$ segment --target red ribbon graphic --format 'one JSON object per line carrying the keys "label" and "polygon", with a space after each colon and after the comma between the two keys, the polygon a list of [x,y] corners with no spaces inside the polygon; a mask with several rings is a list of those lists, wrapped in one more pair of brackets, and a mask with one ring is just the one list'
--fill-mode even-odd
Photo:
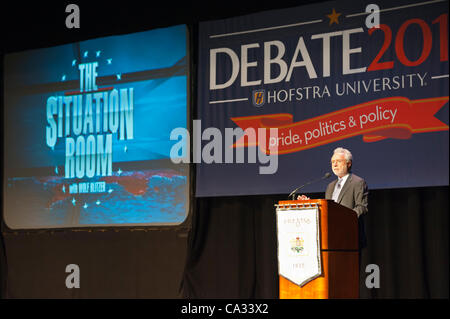
{"label": "red ribbon graphic", "polygon": [[[231,120],[244,130],[252,128],[258,133],[258,129],[267,129],[266,143],[258,143],[258,138],[250,139],[242,137],[231,147],[242,147],[259,145],[263,152],[274,154],[286,154],[301,151],[355,136],[362,135],[365,142],[376,142],[387,138],[408,139],[415,133],[420,133],[449,130],[449,126],[435,118],[434,114],[448,102],[449,96],[414,100],[403,97],[395,97],[376,100],[343,109],[317,117],[294,123],[292,115],[284,113],[267,115],[231,118]],[[278,137],[270,137],[268,132],[270,128],[278,128]]]}

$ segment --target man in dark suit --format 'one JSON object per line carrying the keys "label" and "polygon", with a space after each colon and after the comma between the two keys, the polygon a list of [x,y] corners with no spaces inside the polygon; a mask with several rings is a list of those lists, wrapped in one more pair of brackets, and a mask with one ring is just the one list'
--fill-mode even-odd
{"label": "man in dark suit", "polygon": [[360,177],[352,173],[351,172],[353,158],[351,152],[348,150],[340,147],[335,149],[331,160],[331,164],[333,172],[338,178],[338,179],[330,183],[327,187],[325,194],[325,199],[331,199],[340,204],[355,211],[358,217],[360,258],[361,258],[361,251],[367,244],[365,232],[364,219],[365,215],[368,211],[368,188],[366,182]]}
{"label": "man in dark suit", "polygon": [[331,164],[333,172],[338,178],[338,179],[330,183],[327,187],[325,194],[325,199],[331,199],[340,204],[355,211],[359,217],[368,212],[368,188],[366,182],[361,178],[356,175],[351,173],[352,161],[352,156],[351,152],[343,148],[336,148],[331,159]]}
{"label": "man in dark suit", "polygon": [[[359,235],[359,249],[366,247],[367,243],[366,241],[364,216],[368,211],[368,188],[366,182],[360,177],[352,173],[351,172],[353,158],[351,153],[349,150],[339,147],[334,150],[331,160],[331,165],[333,172],[338,178],[338,179],[328,184],[325,194],[325,199],[331,199],[340,204],[356,212],[358,217]],[[310,198],[304,195],[300,195],[298,199],[303,200],[307,200]]]}

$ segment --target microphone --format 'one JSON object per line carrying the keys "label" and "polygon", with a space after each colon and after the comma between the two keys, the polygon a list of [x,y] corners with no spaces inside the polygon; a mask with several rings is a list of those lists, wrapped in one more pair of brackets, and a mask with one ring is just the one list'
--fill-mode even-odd
{"label": "microphone", "polygon": [[330,177],[331,175],[331,173],[327,172],[324,176],[320,178],[309,182],[302,185],[291,192],[288,197],[291,197],[292,195],[292,200],[294,200],[294,196],[297,191],[304,187],[308,185],[325,179]]}

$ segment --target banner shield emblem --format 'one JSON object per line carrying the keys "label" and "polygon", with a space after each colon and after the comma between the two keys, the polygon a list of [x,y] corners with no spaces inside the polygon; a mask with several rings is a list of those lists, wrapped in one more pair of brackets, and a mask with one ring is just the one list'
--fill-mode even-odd
{"label": "banner shield emblem", "polygon": [[265,90],[263,89],[259,90],[254,90],[252,93],[252,101],[254,106],[259,107],[263,106],[265,104],[266,100]]}

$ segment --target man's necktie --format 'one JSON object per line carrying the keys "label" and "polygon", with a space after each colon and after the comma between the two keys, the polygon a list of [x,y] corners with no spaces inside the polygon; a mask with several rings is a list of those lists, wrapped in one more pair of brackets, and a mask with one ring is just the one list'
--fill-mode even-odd
{"label": "man's necktie", "polygon": [[341,189],[341,183],[342,181],[343,180],[339,179],[336,186],[335,186],[332,196],[332,200],[336,202],[337,202],[338,197]]}

